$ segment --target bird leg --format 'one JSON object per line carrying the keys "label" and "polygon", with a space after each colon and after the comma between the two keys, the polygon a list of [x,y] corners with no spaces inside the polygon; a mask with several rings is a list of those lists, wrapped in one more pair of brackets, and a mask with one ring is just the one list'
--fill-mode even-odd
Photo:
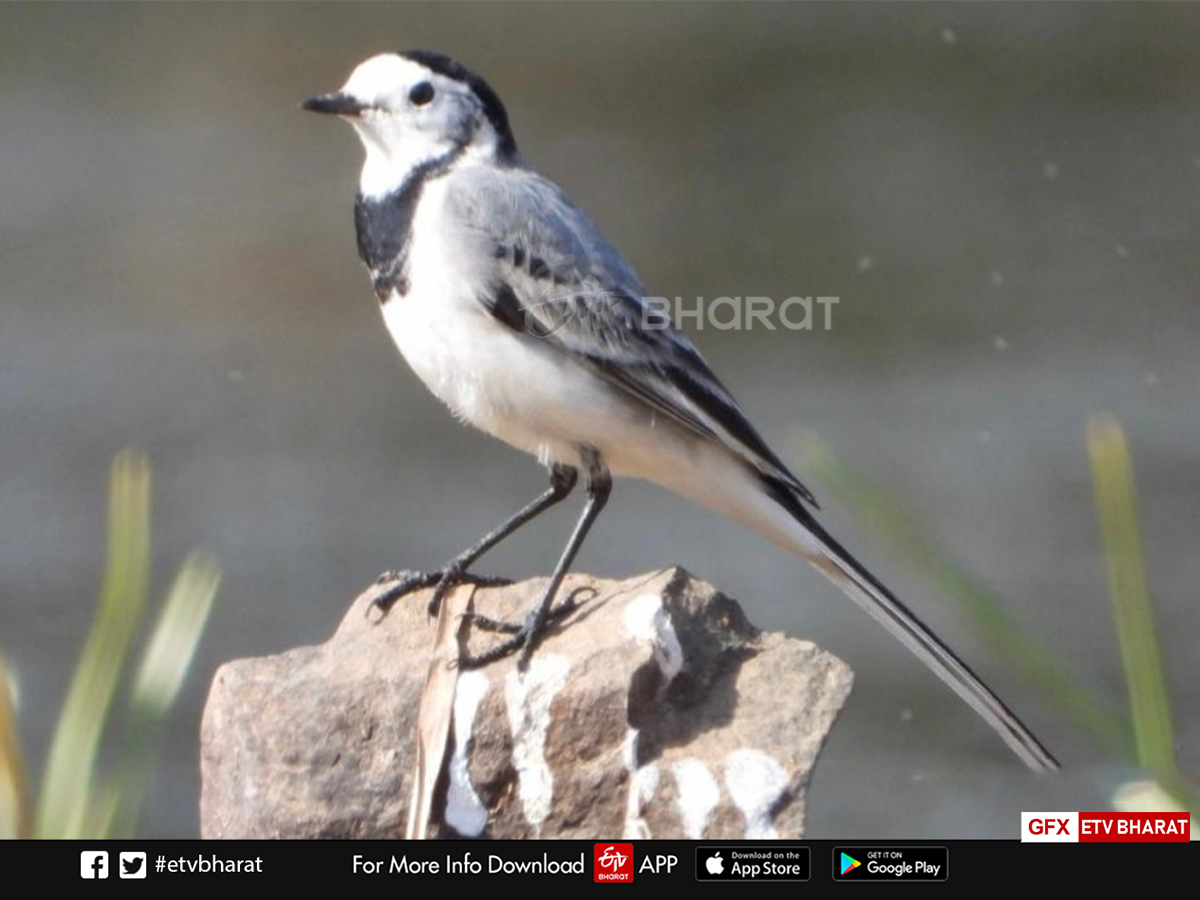
{"label": "bird leg", "polygon": [[411,592],[431,587],[436,588],[428,604],[429,615],[435,615],[445,594],[454,586],[466,583],[484,586],[497,586],[511,584],[510,580],[468,573],[467,568],[486,552],[544,511],[567,497],[577,483],[578,471],[572,467],[555,464],[550,468],[550,488],[480,540],[438,569],[426,572],[390,571],[383,573],[377,580],[377,584],[391,584],[386,590],[372,600],[367,612],[377,609],[384,617],[398,601]]}
{"label": "bird leg", "polygon": [[549,621],[565,614],[575,607],[574,598],[569,598],[556,609],[552,605],[560,587],[592,525],[607,502],[612,486],[611,476],[597,453],[589,448],[582,452],[586,468],[586,489],[588,498],[581,515],[538,604],[522,624],[507,623],[468,613],[468,618],[483,629],[513,634],[509,638],[478,655],[465,655],[459,659],[459,667],[464,670],[483,667],[520,649],[519,669],[525,672],[533,652]]}

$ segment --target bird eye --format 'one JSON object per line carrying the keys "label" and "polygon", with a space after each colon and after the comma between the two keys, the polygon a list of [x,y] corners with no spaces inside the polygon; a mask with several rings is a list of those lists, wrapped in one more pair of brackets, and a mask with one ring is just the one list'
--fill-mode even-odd
{"label": "bird eye", "polygon": [[417,106],[423,106],[431,102],[434,96],[435,92],[431,83],[427,82],[421,82],[413,87],[410,91],[409,95],[409,99],[411,103]]}

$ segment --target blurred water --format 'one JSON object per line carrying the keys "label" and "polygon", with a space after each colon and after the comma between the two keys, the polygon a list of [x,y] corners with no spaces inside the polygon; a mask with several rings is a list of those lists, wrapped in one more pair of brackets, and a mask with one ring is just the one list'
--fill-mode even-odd
{"label": "blurred water", "polygon": [[[350,130],[297,112],[299,98],[338,85],[355,62],[376,51],[422,46],[448,51],[484,73],[506,99],[524,153],[589,209],[657,294],[681,297],[839,295],[832,332],[692,332],[707,357],[786,457],[796,428],[809,428],[908,504],[933,541],[963,558],[1086,680],[1117,707],[1125,702],[1081,440],[1086,414],[1107,408],[1128,426],[1136,455],[1152,580],[1186,772],[1197,771],[1197,509],[1200,169],[1200,8],[1189,5],[318,5],[60,6],[0,5],[0,639],[22,682],[24,739],[30,760],[40,760],[93,607],[101,559],[106,464],[121,446],[145,446],[155,463],[155,578],[161,588],[187,549],[203,544],[219,555],[228,576],[175,725],[144,829],[158,837],[196,834],[197,730],[206,684],[221,661],[324,639],[356,592],[385,567],[435,565],[542,488],[534,462],[454,423],[409,375],[389,342],[354,251],[350,212],[359,154]],[[1020,809],[1095,808],[1115,777],[1065,720],[967,635],[959,618],[900,562],[861,538],[834,502],[825,518],[991,679],[1073,769],[1054,781],[1031,779],[977,718],[822,580],[744,532],[647,486],[620,484],[579,565],[612,576],[678,562],[744,600],[757,624],[810,636],[852,663],[858,682],[812,785],[812,837],[1014,836]],[[519,576],[549,569],[575,510],[562,509],[489,557],[489,569]]]}

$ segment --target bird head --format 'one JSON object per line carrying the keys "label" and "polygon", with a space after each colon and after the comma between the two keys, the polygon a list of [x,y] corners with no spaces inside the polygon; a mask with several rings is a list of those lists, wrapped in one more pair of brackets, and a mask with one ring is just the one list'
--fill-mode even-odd
{"label": "bird head", "polygon": [[366,155],[361,186],[365,196],[381,196],[398,187],[416,167],[458,151],[493,157],[497,162],[506,163],[515,158],[516,148],[502,101],[483,79],[449,57],[427,51],[415,50],[397,54],[380,54],[360,63],[340,90],[308,98],[301,106],[306,110],[339,116],[351,122],[365,147]]}

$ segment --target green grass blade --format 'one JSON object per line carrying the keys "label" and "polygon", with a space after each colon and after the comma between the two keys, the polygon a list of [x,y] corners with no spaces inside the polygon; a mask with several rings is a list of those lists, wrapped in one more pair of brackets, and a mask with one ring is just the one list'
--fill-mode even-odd
{"label": "green grass blade", "polygon": [[1186,790],[1178,790],[1168,791],[1155,781],[1138,781],[1120,785],[1112,796],[1112,804],[1116,810],[1124,812],[1189,812],[1191,816],[1190,828],[1192,841],[1200,841],[1200,820],[1197,815],[1195,797]]}
{"label": "green grass blade", "polygon": [[1175,736],[1147,581],[1131,456],[1123,430],[1111,416],[1099,415],[1091,418],[1086,432],[1099,522],[1104,544],[1117,633],[1127,683],[1139,763],[1170,786],[1179,782],[1174,750]]}
{"label": "green grass blade", "polygon": [[29,836],[29,817],[27,784],[20,746],[14,704],[11,700],[9,675],[2,658],[0,658],[0,839],[25,838]]}
{"label": "green grass blade", "polygon": [[134,678],[130,701],[130,721],[120,780],[117,787],[118,806],[113,822],[115,838],[133,836],[141,803],[152,784],[155,760],[166,718],[178,695],[206,625],[220,583],[221,573],[216,561],[205,553],[194,553],[185,562],[177,576],[154,626]]}
{"label": "green grass blade", "polygon": [[131,702],[136,713],[160,718],[167,713],[176,699],[208,619],[221,578],[219,566],[211,556],[198,552],[188,557],[177,575],[152,632],[134,680]]}
{"label": "green grass blade", "polygon": [[111,474],[107,561],[99,608],[71,683],[53,736],[44,775],[34,834],[40,837],[75,838],[85,836],[96,758],[105,723],[122,668],[145,603],[148,574],[149,542],[149,465],[143,454],[125,450],[114,461]]}

